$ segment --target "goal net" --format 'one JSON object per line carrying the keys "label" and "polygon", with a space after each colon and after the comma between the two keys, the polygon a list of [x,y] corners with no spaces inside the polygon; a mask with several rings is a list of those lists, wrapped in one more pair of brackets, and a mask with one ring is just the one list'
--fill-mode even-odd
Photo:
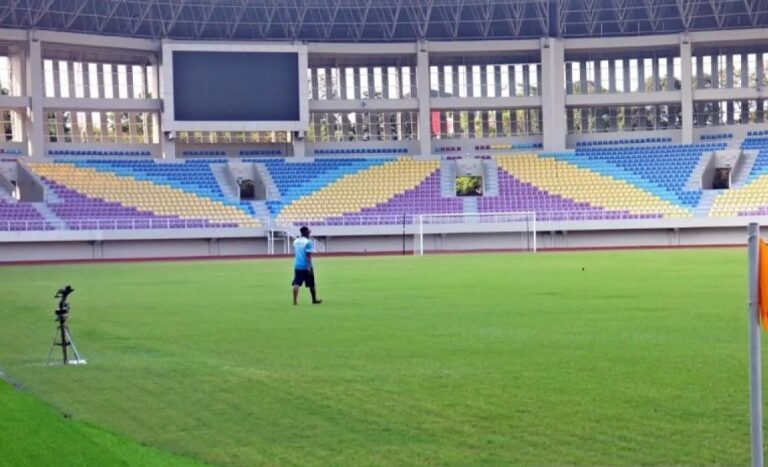
{"label": "goal net", "polygon": [[414,243],[414,254],[422,255],[433,252],[498,250],[523,251],[536,252],[536,212],[502,212],[498,213],[429,214],[417,216]]}

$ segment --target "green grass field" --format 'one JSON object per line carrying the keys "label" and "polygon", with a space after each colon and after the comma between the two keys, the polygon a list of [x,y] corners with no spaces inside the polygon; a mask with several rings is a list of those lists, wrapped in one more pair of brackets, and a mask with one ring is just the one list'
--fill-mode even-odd
{"label": "green grass field", "polygon": [[[311,307],[304,290],[300,307],[290,306],[291,262],[280,260],[0,267],[0,369],[24,387],[23,392],[0,386],[0,465],[162,465],[197,462],[221,465],[602,464],[748,464],[749,456],[746,297],[746,255],[743,249],[714,250],[462,255],[423,257],[318,258],[318,291],[325,304]],[[89,365],[44,367],[55,328],[53,292],[67,283],[73,284],[71,327],[78,346]],[[34,457],[68,439],[70,449],[81,450],[79,462],[60,461],[50,453],[39,463]]]}

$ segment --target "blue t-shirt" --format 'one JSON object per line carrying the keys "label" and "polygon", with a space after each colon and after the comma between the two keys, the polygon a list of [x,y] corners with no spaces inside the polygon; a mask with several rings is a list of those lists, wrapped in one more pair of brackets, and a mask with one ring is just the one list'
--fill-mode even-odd
{"label": "blue t-shirt", "polygon": [[308,238],[304,237],[298,237],[293,243],[295,254],[295,269],[305,270],[309,269],[309,262],[307,257],[307,253],[312,253],[313,251],[312,241]]}

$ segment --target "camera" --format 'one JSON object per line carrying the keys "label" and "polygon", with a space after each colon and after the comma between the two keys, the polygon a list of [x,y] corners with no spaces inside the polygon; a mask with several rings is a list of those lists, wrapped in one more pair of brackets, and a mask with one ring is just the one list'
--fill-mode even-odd
{"label": "camera", "polygon": [[69,313],[70,306],[67,302],[68,296],[75,291],[69,284],[64,287],[59,289],[54,297],[59,299],[58,309],[54,312],[60,317]]}

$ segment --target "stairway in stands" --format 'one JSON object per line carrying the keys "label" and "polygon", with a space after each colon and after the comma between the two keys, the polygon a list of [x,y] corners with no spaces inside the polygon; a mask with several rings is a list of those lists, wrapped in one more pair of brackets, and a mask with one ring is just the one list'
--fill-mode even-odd
{"label": "stairway in stands", "polygon": [[743,186],[747,179],[757,159],[758,151],[744,151],[738,164],[731,177],[731,188],[738,188]]}
{"label": "stairway in stands", "polygon": [[456,196],[456,184],[455,180],[456,176],[456,163],[452,160],[445,160],[441,162],[440,172],[441,170],[441,196],[445,198],[452,198]]}
{"label": "stairway in stands", "polygon": [[49,225],[53,226],[55,230],[65,230],[66,226],[65,222],[54,212],[46,202],[35,202],[29,203],[49,224]]}
{"label": "stairway in stands", "polygon": [[715,156],[713,151],[703,151],[699,160],[696,166],[692,172],[686,184],[686,190],[697,190],[701,189],[702,176],[708,165],[711,158]]}
{"label": "stairway in stands", "polygon": [[239,193],[237,190],[237,184],[232,178],[227,164],[211,164],[211,171],[226,198],[231,201],[239,201]]}
{"label": "stairway in stands", "polygon": [[254,165],[256,170],[260,177],[266,188],[266,198],[269,200],[277,200],[281,199],[281,195],[277,185],[266,167],[263,163],[255,163]]}
{"label": "stairway in stands", "polygon": [[694,213],[695,217],[707,217],[714,201],[720,194],[723,190],[703,190],[702,195],[697,206],[694,209]]}
{"label": "stairway in stands", "polygon": [[476,197],[472,196],[462,197],[463,208],[463,212],[467,214],[474,214],[478,212],[478,202]]}
{"label": "stairway in stands", "polygon": [[267,206],[266,201],[262,200],[260,201],[251,201],[250,203],[254,210],[255,216],[261,220],[266,224],[270,217],[269,210]]}
{"label": "stairway in stands", "polygon": [[498,164],[495,159],[488,159],[483,162],[484,191],[483,196],[499,196]]}

